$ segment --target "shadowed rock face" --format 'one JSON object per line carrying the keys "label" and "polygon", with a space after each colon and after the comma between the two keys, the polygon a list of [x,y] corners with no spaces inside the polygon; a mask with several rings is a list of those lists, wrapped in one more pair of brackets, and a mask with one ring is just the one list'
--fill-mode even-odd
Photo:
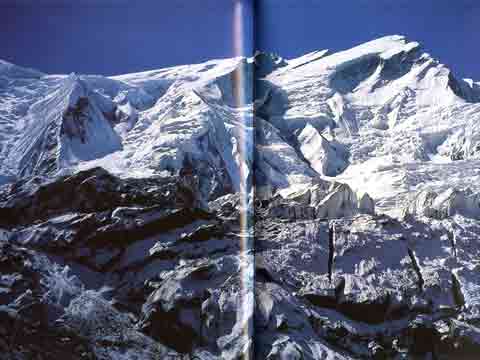
{"label": "shadowed rock face", "polygon": [[[4,225],[14,225],[42,220],[69,212],[78,212],[82,213],[99,212],[118,207],[135,206],[151,206],[163,204],[165,208],[173,208],[175,202],[176,184],[174,180],[165,179],[153,180],[138,180],[122,181],[101,168],[94,168],[74,175],[48,181],[41,178],[34,178],[7,186],[1,195],[2,207]],[[149,190],[158,190],[154,193],[147,193],[147,188],[150,184]]]}
{"label": "shadowed rock face", "polygon": [[[276,352],[273,339],[283,333],[284,346],[291,343],[303,357],[319,358],[311,354],[312,342],[323,342],[341,355],[341,349],[354,358],[365,356],[375,358],[381,353],[386,358],[394,358],[403,352],[423,358],[429,353],[439,358],[471,357],[477,316],[477,304],[466,306],[463,293],[472,286],[471,281],[457,275],[457,268],[468,268],[473,264],[454,249],[449,234],[448,222],[440,224],[433,231],[428,223],[411,218],[403,222],[384,216],[359,215],[347,220],[299,220],[281,221],[266,216],[256,223],[256,259],[257,279],[256,296],[260,315],[257,323],[257,333],[269,333],[269,341],[260,341],[265,354]],[[265,286],[281,288],[298,303],[290,309],[284,303],[286,296],[265,295]],[[469,339],[468,347],[455,332],[456,319],[469,319],[459,326]],[[304,326],[286,326],[280,319],[290,320],[298,317],[303,318]],[[276,315],[264,315],[264,309],[275,310]],[[302,334],[302,345],[298,345],[298,333]],[[467,245],[461,245],[477,247],[475,239]],[[305,326],[314,329],[305,332]]]}
{"label": "shadowed rock face", "polygon": [[82,143],[85,143],[85,136],[86,134],[84,121],[88,120],[88,109],[89,101],[87,97],[80,97],[75,105],[66,109],[62,117],[62,122],[61,135],[65,134],[71,138],[75,137],[79,137]]}
{"label": "shadowed rock face", "polygon": [[[253,315],[245,304],[252,303],[254,294],[253,282],[247,281],[246,275],[253,270],[254,262],[247,249],[241,247],[245,236],[240,230],[239,194],[230,194],[209,202],[197,201],[205,207],[185,207],[185,197],[181,191],[196,195],[195,182],[184,181],[185,171],[176,176],[142,179],[120,179],[99,167],[56,179],[35,178],[3,187],[1,196],[2,226],[2,242],[7,259],[16,259],[16,249],[28,255],[32,265],[18,265],[21,279],[33,279],[15,286],[16,294],[7,288],[6,311],[10,311],[12,304],[27,298],[34,289],[39,305],[38,316],[44,316],[45,331],[54,338],[58,332],[74,332],[83,349],[98,358],[113,358],[126,349],[147,357],[169,354],[196,354],[201,358],[240,358],[251,351],[248,327]],[[333,240],[320,241],[329,230],[327,220],[316,219],[313,211],[310,222],[303,225],[300,215],[323,203],[321,199],[340,190],[349,192],[349,188],[320,186],[316,189],[281,199],[265,200],[270,212],[277,208],[279,203],[296,206],[299,213],[285,223],[300,224],[291,229],[298,240],[307,235],[308,240],[292,249],[292,275],[311,269],[324,275],[325,281],[336,276],[330,250]],[[263,283],[262,276],[282,283],[286,278],[268,267],[276,266],[275,252],[264,271],[259,273],[258,285]],[[342,354],[342,350],[330,345],[316,335],[310,320],[306,319],[312,335],[322,348],[313,353]],[[309,298],[315,304],[318,291],[301,289],[286,302],[303,303]],[[281,306],[278,310],[278,328],[287,329],[291,321]],[[301,341],[294,349],[277,344],[274,351],[303,353]],[[274,340],[269,334],[259,348],[259,355],[268,351]],[[330,298],[329,304],[335,305],[336,290],[327,285],[325,298]],[[290,257],[289,250],[283,248],[286,242],[275,250]],[[358,204],[347,196],[347,210],[352,212],[352,204]],[[11,286],[8,276],[13,271],[6,269],[2,278]],[[303,266],[297,266],[295,254],[301,255]],[[259,241],[257,250],[261,255],[263,242]],[[293,278],[289,286],[298,286],[298,281]],[[269,233],[275,242],[276,230]],[[32,267],[27,274],[22,267]],[[330,216],[341,216],[340,212]]]}
{"label": "shadowed rock face", "polygon": [[[196,354],[202,358],[240,358],[250,347],[237,346],[249,332],[238,331],[250,317],[242,302],[252,290],[241,281],[250,260],[240,256],[240,229],[238,219],[238,197],[231,195],[218,199],[207,208],[185,207],[185,197],[181,191],[197,194],[180,176],[144,179],[121,179],[101,169],[92,169],[64,178],[17,183],[3,188],[1,212],[13,215],[3,217],[0,262],[1,277],[0,312],[5,318],[0,331],[13,334],[16,320],[28,323],[20,331],[43,331],[44,335],[29,342],[9,337],[3,346],[12,353],[26,349],[26,355],[36,350],[36,342],[45,341],[52,344],[51,352],[47,352],[45,359],[54,354],[59,356],[73,347],[77,348],[72,355],[103,359],[116,358],[126,351],[146,359],[170,357],[181,358],[183,354]],[[27,310],[17,314],[16,309],[24,304],[35,307],[34,314]],[[62,338],[75,334],[64,344]]]}
{"label": "shadowed rock face", "polygon": [[0,246],[0,269],[1,273],[0,284],[0,332],[1,336],[0,345],[0,350],[5,358],[38,358],[42,359],[57,358],[82,359],[96,359],[91,345],[77,333],[63,324],[54,324],[50,315],[56,312],[55,305],[44,302],[44,295],[47,290],[42,280],[42,274],[38,268],[37,253],[7,242],[1,241]]}

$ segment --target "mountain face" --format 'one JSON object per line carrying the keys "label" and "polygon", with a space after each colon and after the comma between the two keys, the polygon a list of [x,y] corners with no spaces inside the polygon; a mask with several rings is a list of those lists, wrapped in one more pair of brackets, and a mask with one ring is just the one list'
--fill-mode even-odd
{"label": "mountain face", "polygon": [[479,275],[480,197],[478,175],[480,144],[480,83],[456,78],[450,70],[403,36],[387,36],[338,53],[319,50],[291,60],[259,52],[252,58],[234,58],[111,77],[88,75],[49,75],[0,61],[0,335],[0,352],[14,358],[129,359],[362,359],[475,359],[480,350]]}

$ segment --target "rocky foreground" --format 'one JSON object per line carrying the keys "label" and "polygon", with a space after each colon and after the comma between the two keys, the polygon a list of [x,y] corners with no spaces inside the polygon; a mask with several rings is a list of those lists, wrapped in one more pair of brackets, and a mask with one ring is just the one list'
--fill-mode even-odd
{"label": "rocky foreground", "polygon": [[35,184],[35,180],[3,188],[2,199],[1,286],[1,346],[4,358],[45,359],[61,358],[84,359],[124,359],[203,358],[236,358],[249,351],[248,318],[241,311],[251,289],[242,288],[240,273],[249,267],[249,254],[240,254],[239,227],[235,196],[230,196],[215,204],[217,210],[192,207],[192,191],[172,177],[143,180],[121,180],[98,168],[48,183]]}
{"label": "rocky foreground", "polygon": [[[375,214],[372,208],[361,208],[350,193],[339,197],[339,186],[322,189],[320,185],[293,197],[257,201],[255,215],[255,246],[240,227],[240,204],[238,195],[229,194],[210,202],[203,208],[194,206],[194,192],[181,177],[138,179],[119,179],[99,167],[53,181],[37,178],[1,188],[0,297],[0,323],[2,359],[196,359],[323,359],[400,359],[405,358],[474,359],[480,350],[479,275],[478,221],[457,214],[440,220],[406,212],[403,220]],[[331,197],[341,198],[332,206]]]}

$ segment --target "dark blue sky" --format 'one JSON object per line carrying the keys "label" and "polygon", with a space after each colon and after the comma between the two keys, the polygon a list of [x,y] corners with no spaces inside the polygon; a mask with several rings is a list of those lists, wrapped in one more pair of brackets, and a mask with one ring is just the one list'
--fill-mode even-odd
{"label": "dark blue sky", "polygon": [[[24,66],[32,67],[48,73],[66,73],[71,72],[103,74],[107,75],[154,69],[172,65],[199,62],[214,58],[233,57],[232,26],[233,11],[235,2],[242,1],[248,4],[250,0],[0,0],[0,58]],[[251,15],[245,18],[253,19]]]}
{"label": "dark blue sky", "polygon": [[[47,73],[95,73],[107,75],[132,72],[180,64],[199,62],[213,58],[233,56],[233,10],[235,1],[242,1],[248,5],[252,0],[0,0],[0,58],[21,65],[36,68]],[[401,34],[422,43],[427,51],[454,70],[455,74],[480,80],[479,42],[480,28],[480,0],[256,0],[256,48],[273,51],[289,59],[309,51],[326,48],[340,50],[384,35]],[[245,29],[250,29],[249,21],[245,19]],[[252,15],[247,12],[245,18],[250,19]],[[245,38],[250,39],[252,34],[247,33]]]}
{"label": "dark blue sky", "polygon": [[275,52],[284,57],[291,58],[312,50],[321,49],[341,50],[384,35],[398,34],[405,35],[410,39],[420,42],[426,51],[443,63],[447,64],[460,77],[472,77],[480,82],[480,0],[257,0],[257,37],[256,42],[258,47]]}

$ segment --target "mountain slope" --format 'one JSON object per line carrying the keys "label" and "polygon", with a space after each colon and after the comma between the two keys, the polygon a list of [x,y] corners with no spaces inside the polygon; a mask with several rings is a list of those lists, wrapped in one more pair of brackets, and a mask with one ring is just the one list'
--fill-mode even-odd
{"label": "mountain slope", "polygon": [[[472,81],[457,80],[450,70],[422,50],[418,43],[410,42],[401,36],[390,36],[369,42],[348,50],[335,53],[322,52],[316,57],[311,55],[288,61],[289,65],[278,68],[261,80],[268,94],[265,101],[259,106],[259,114],[281,131],[292,145],[298,141],[292,134],[309,124],[320,132],[324,131],[348,148],[350,164],[338,179],[346,182],[356,189],[362,188],[371,194],[384,211],[394,211],[404,199],[408,192],[414,191],[421,181],[422,174],[416,170],[432,164],[438,172],[442,164],[457,160],[476,161],[477,125],[480,114],[479,91]],[[398,181],[396,175],[390,176],[392,167],[404,178]],[[449,168],[445,164],[445,175]],[[448,186],[456,185],[449,182]],[[301,145],[296,147],[301,151]]]}
{"label": "mountain slope", "polygon": [[423,51],[420,45],[401,36],[388,36],[336,53],[321,49],[292,60],[260,52],[253,58],[232,58],[109,77],[93,75],[49,75],[0,61],[0,335],[0,352],[19,359],[69,357],[76,359],[326,359],[477,359],[480,334],[478,258],[480,254],[479,130],[480,90],[477,82],[456,79],[448,68]]}

